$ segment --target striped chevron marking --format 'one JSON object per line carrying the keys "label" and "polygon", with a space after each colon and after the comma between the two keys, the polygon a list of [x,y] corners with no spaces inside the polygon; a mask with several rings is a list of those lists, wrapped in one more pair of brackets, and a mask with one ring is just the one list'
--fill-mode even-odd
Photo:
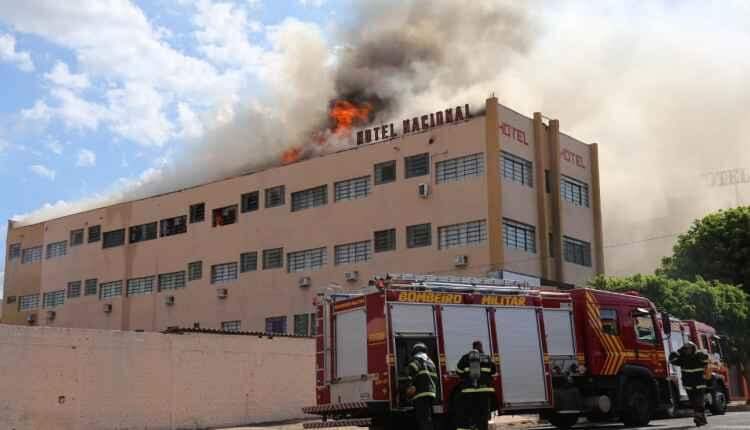
{"label": "striped chevron marking", "polygon": [[595,298],[590,292],[586,292],[585,296],[586,310],[586,315],[595,335],[601,344],[605,356],[605,360],[600,374],[607,375],[613,375],[617,373],[627,358],[635,358],[635,353],[632,351],[626,351],[620,337],[605,333],[602,326],[601,317],[598,303]]}

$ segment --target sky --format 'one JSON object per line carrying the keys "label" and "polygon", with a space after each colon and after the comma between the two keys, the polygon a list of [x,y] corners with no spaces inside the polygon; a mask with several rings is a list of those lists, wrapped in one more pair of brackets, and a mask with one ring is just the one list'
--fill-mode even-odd
{"label": "sky", "polygon": [[[15,0],[0,0],[0,156],[0,243],[5,243],[8,219],[59,201],[74,201],[114,188],[170,161],[187,141],[200,139],[208,125],[228,114],[239,104],[250,102],[263,88],[265,58],[271,48],[270,36],[277,25],[292,20],[316,23],[326,37],[333,23],[345,20],[346,1],[334,0],[148,0],[85,0],[75,1],[39,0],[21,5]],[[1,289],[6,246],[0,247],[0,285]]]}

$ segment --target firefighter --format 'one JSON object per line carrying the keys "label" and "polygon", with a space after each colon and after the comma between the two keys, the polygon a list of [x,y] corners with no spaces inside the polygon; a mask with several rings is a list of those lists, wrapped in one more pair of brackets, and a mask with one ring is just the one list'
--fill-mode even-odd
{"label": "firefighter", "polygon": [[697,427],[707,425],[707,421],[705,415],[705,391],[707,386],[705,376],[709,359],[707,355],[703,352],[698,350],[695,343],[689,341],[682,346],[678,351],[670,354],[669,360],[673,365],[680,366],[681,370],[682,381],[688,393],[691,405],[694,411],[694,421]]}
{"label": "firefighter", "polygon": [[412,358],[407,366],[406,370],[408,387],[406,391],[407,396],[412,400],[415,410],[415,416],[419,430],[433,430],[433,404],[437,396],[437,389],[438,379],[436,366],[427,354],[427,346],[423,343],[416,343],[412,348]]}
{"label": "firefighter", "polygon": [[462,378],[461,391],[459,395],[459,401],[457,413],[458,423],[458,430],[466,430],[475,428],[479,430],[487,430],[490,417],[491,401],[495,391],[492,382],[492,377],[496,372],[496,367],[489,356],[484,354],[482,342],[477,340],[472,343],[472,349],[459,360],[457,367],[457,372]]}

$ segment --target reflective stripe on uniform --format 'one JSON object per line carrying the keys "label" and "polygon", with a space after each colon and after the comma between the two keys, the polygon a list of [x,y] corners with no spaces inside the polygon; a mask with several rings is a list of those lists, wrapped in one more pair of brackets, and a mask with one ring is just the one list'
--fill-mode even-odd
{"label": "reflective stripe on uniform", "polygon": [[692,373],[703,372],[706,370],[703,368],[695,368],[687,369],[683,368],[680,370],[684,373]]}
{"label": "reflective stripe on uniform", "polygon": [[417,373],[418,376],[423,374],[435,377],[437,377],[437,374],[429,371],[430,370],[424,370]]}
{"label": "reflective stripe on uniform", "polygon": [[685,386],[685,389],[689,391],[691,390],[700,389],[705,389],[708,387],[705,385],[698,385],[694,387],[690,386]]}
{"label": "reflective stripe on uniform", "polygon": [[415,395],[412,399],[412,400],[424,397],[429,397],[436,398],[436,394],[432,392],[426,392]]}
{"label": "reflective stripe on uniform", "polygon": [[492,369],[490,368],[481,368],[481,370],[480,368],[481,372],[488,372],[488,373],[492,371]]}
{"label": "reflective stripe on uniform", "polygon": [[416,362],[412,362],[408,365],[413,368],[414,368],[415,371],[419,371],[419,367],[417,363]]}
{"label": "reflective stripe on uniform", "polygon": [[456,372],[460,374],[469,372],[469,368],[466,368],[462,369],[457,369]]}
{"label": "reflective stripe on uniform", "polygon": [[496,390],[492,387],[485,387],[481,388],[466,388],[461,391],[461,393],[486,393],[493,392]]}

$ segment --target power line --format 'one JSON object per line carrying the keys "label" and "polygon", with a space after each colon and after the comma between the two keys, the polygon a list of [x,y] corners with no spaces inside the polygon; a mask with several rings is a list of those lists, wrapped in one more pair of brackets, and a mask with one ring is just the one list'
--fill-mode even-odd
{"label": "power line", "polygon": [[676,237],[683,233],[672,233],[674,234],[669,234],[658,236],[650,237],[638,240],[627,242],[617,243],[608,245],[604,245],[603,248],[613,248],[625,246],[652,241]]}

